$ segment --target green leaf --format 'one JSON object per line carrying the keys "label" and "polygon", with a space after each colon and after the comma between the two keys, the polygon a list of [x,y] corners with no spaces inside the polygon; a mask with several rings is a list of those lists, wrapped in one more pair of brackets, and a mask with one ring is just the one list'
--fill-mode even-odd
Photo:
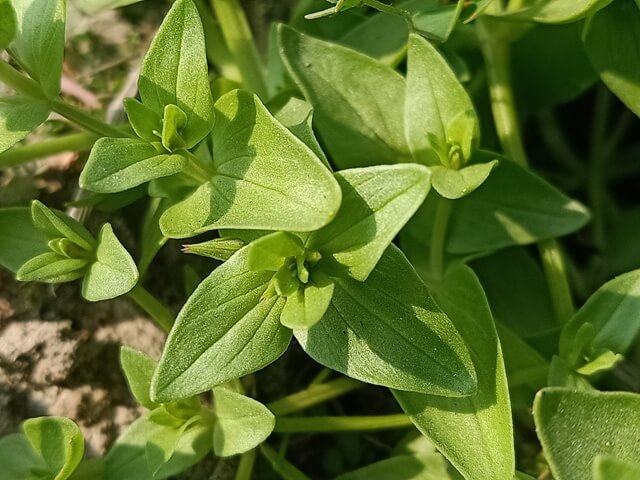
{"label": "green leaf", "polygon": [[597,455],[611,456],[625,462],[640,463],[640,452],[637,447],[640,443],[640,395],[626,392],[590,392],[551,387],[541,390],[536,397],[533,410],[537,433],[554,476],[559,480],[582,480],[591,478],[592,462]]}
{"label": "green leaf", "polygon": [[281,323],[285,326],[292,329],[301,329],[310,328],[322,319],[330,304],[333,295],[335,284],[330,278],[325,276],[318,271],[313,273],[311,277],[311,281],[298,290],[292,295],[287,297],[286,302],[281,315]]}
{"label": "green leaf", "polygon": [[451,398],[397,391],[393,392],[403,409],[422,433],[430,438],[441,452],[465,478],[471,480],[508,479],[514,474],[515,460],[510,402],[506,375],[500,345],[489,306],[479,281],[470,268],[459,264],[448,271],[441,284],[434,291],[435,300],[449,317],[468,346],[478,379],[478,388],[475,394],[461,398]]}
{"label": "green leaf", "polygon": [[573,22],[580,20],[610,4],[614,0],[542,0],[533,5],[502,16],[506,18],[512,18],[517,20],[534,21],[539,23],[552,24],[561,24]]}
{"label": "green leaf", "polygon": [[67,238],[87,252],[92,252],[96,246],[96,241],[90,233],[84,226],[61,211],[50,209],[37,200],[33,200],[31,207],[31,212],[33,224],[39,229],[44,232],[52,239],[59,238]]}
{"label": "green leaf", "polygon": [[365,280],[395,236],[423,202],[430,188],[430,174],[428,168],[415,164],[403,164],[391,166],[379,166],[341,171],[335,174],[343,192],[342,205],[335,219],[327,226],[311,235],[305,248],[319,251],[322,255],[322,268],[331,275],[343,276],[347,275],[361,281]]}
{"label": "green leaf", "polygon": [[[514,43],[511,52],[511,63],[513,88],[518,106],[528,111],[537,111],[569,101],[577,97],[593,86],[598,79],[598,75],[591,64],[582,43],[580,33],[582,29],[582,23],[574,23],[566,25],[538,25],[531,29]],[[555,72],[551,76],[548,72]]]}
{"label": "green leaf", "polygon": [[48,98],[55,98],[59,95],[64,51],[66,0],[12,0],[17,20],[17,28],[12,47],[32,78],[38,82]]}
{"label": "green leaf", "polygon": [[120,350],[120,363],[123,370],[129,387],[135,399],[143,406],[151,410],[159,406],[154,402],[150,398],[150,391],[151,379],[157,363],[150,357],[143,353],[124,345]]}
{"label": "green leaf", "polygon": [[52,475],[52,480],[64,480],[69,478],[80,462],[84,454],[84,440],[82,434],[76,424],[70,420],[63,417],[39,417],[26,420],[22,425],[22,429],[33,450],[41,456]]}
{"label": "green leaf", "polygon": [[[493,250],[517,244],[529,244],[543,239],[558,237],[575,231],[585,225],[589,219],[589,213],[582,204],[567,197],[536,175],[510,161],[501,161],[484,183],[471,194],[455,202],[452,209],[447,233],[446,248],[449,253],[463,254]],[[435,210],[434,197],[429,197],[408,224],[405,233],[409,239],[423,245],[429,245]],[[497,158],[494,154],[484,154],[480,157]]]}
{"label": "green leaf", "polygon": [[6,480],[40,480],[31,472],[35,469],[40,470],[47,470],[47,465],[44,460],[37,455],[27,439],[23,434],[12,434],[0,437],[0,465],[2,465],[2,473]]}
{"label": "green leaf", "polygon": [[274,273],[267,271],[252,271],[248,269],[247,252],[245,248],[240,250],[205,279],[187,301],[180,313],[169,336],[152,382],[151,399],[162,402],[195,395],[215,386],[258,370],[273,362],[286,350],[291,338],[291,331],[280,324],[280,316],[285,300],[277,297],[262,298]]}
{"label": "green leaf", "polygon": [[149,142],[159,142],[160,138],[157,133],[162,131],[162,115],[133,98],[124,98],[124,106],[131,126],[138,137]]}
{"label": "green leaf", "polygon": [[330,172],[306,145],[275,120],[256,96],[248,91],[235,90],[216,101],[216,123],[212,134],[214,167],[216,175],[185,200],[170,208],[161,218],[161,227],[166,236],[182,238],[213,229],[228,228],[306,231],[316,230],[329,222],[335,215],[339,207],[341,197],[339,187]]}
{"label": "green leaf", "polygon": [[259,445],[271,434],[275,425],[275,417],[271,411],[261,403],[251,398],[229,390],[223,387],[217,387],[213,390],[216,419],[213,434],[213,446],[214,452],[217,456],[224,457],[243,453]]}
{"label": "green leaf", "polygon": [[130,189],[154,179],[169,176],[180,172],[186,167],[188,160],[184,155],[163,153],[154,146],[144,141],[136,139],[114,138],[100,138],[94,145],[79,180],[81,188],[100,193],[114,193]]}
{"label": "green leaf", "polygon": [[427,5],[427,9],[414,14],[412,20],[416,30],[427,38],[441,42],[445,42],[451,34],[461,14],[463,7],[466,3],[464,0],[457,0],[456,4],[437,5],[437,9]]}
{"label": "green leaf", "polygon": [[593,480],[632,480],[640,478],[640,465],[637,463],[630,463],[621,461],[613,457],[600,455],[594,459],[593,466]]}
{"label": "green leaf", "polygon": [[403,111],[405,83],[403,77],[389,67],[365,55],[344,47],[301,34],[287,26],[280,26],[279,37],[282,58],[289,72],[309,102],[313,105],[315,114],[314,121],[334,162],[341,168],[359,167],[376,164],[398,163],[407,160],[409,155],[404,136],[403,121]]}
{"label": "green leaf", "polygon": [[635,114],[640,116],[640,63],[636,61],[640,54],[640,11],[631,0],[617,0],[605,9],[601,10],[586,23],[583,33],[583,42],[589,58],[603,81],[612,92],[620,98]]}
{"label": "green leaf", "polygon": [[234,238],[217,238],[212,240],[196,244],[185,245],[182,252],[213,258],[222,261],[226,261],[241,248],[246,244],[242,240]]}
{"label": "green leaf", "polygon": [[33,225],[30,209],[25,207],[8,208],[0,209],[0,265],[15,273],[26,261],[49,251],[47,244],[49,238],[40,230]]}
{"label": "green leaf", "polygon": [[15,13],[10,0],[0,0],[0,50],[3,50],[13,39],[16,33],[17,23]]}
{"label": "green leaf", "polygon": [[164,20],[154,39],[144,60],[138,84],[142,103],[160,116],[165,116],[165,106],[172,105],[178,107],[186,114],[187,120],[180,133],[186,148],[192,148],[210,132],[214,122],[213,100],[209,84],[204,35],[198,11],[191,0],[177,0]]}
{"label": "green leaf", "polygon": [[310,329],[295,330],[294,334],[305,351],[317,362],[351,377],[370,383],[403,390],[458,397],[473,394],[476,388],[475,372],[466,347],[450,319],[435,305],[423,283],[400,251],[391,244],[365,282],[348,279],[335,279],[335,287],[331,303],[323,319]]}
{"label": "green leaf", "polygon": [[62,283],[75,280],[85,275],[86,268],[90,261],[88,258],[69,258],[53,252],[48,252],[39,255],[27,261],[20,267],[16,273],[17,280],[22,281],[37,281],[51,283]]}
{"label": "green leaf", "polygon": [[277,271],[284,265],[284,260],[288,257],[294,257],[303,254],[304,250],[302,241],[298,236],[285,232],[276,232],[260,238],[250,243],[247,248],[248,252],[248,265],[251,270],[266,270]]}
{"label": "green leaf", "polygon": [[458,170],[436,165],[431,167],[432,173],[432,184],[435,190],[442,196],[449,199],[458,199],[463,197],[474,191],[486,180],[493,169],[498,163],[498,159],[491,162],[471,165]]}
{"label": "green leaf", "polygon": [[419,35],[411,34],[409,38],[405,112],[405,127],[408,143],[415,159],[428,165],[443,165],[458,169],[468,161],[478,142],[479,132],[478,120],[469,96],[446,61],[430,43]]}
{"label": "green leaf", "polygon": [[34,129],[45,121],[48,117],[50,112],[47,101],[35,99],[27,97],[15,96],[0,98],[0,152],[7,150],[24,138]]}
{"label": "green leaf", "polygon": [[578,349],[588,355],[603,349],[610,350],[616,353],[625,353],[632,345],[640,332],[640,270],[634,270],[613,279],[601,286],[586,302],[563,329],[560,339],[560,353],[566,359],[574,356],[570,353],[575,349],[578,330],[585,324],[590,324],[593,328],[593,334],[587,345]]}
{"label": "green leaf", "polygon": [[330,169],[330,165],[314,134],[312,126],[313,112],[312,106],[307,102],[292,96],[287,102],[275,115],[276,119],[312,150],[315,155]]}
{"label": "green leaf", "polygon": [[138,280],[138,271],[135,263],[131,256],[118,240],[114,233],[110,224],[104,224],[98,235],[98,244],[95,254],[95,261],[90,265],[83,281],[82,290],[82,296],[89,301],[98,301],[110,299],[123,295],[131,290],[136,284]]}
{"label": "green leaf", "polygon": [[433,454],[431,455],[398,455],[366,466],[345,474],[339,475],[336,480],[447,480],[452,477],[448,475],[446,461],[439,455]]}

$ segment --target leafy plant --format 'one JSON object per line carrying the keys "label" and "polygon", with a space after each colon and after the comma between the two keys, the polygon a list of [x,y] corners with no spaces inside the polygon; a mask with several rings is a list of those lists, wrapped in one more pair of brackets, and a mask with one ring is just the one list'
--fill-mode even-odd
{"label": "leafy plant", "polygon": [[[61,93],[66,13],[65,0],[0,0],[0,78],[10,93],[0,99],[0,168],[10,169],[69,147],[71,135],[20,144],[53,113],[87,132],[79,149],[90,150],[77,181],[83,194],[64,212],[34,200],[0,208],[0,264],[20,281],[57,284],[81,280],[81,296],[92,302],[128,296],[169,334],[159,361],[123,345],[119,361],[133,397],[146,410],[102,457],[85,458],[81,430],[68,418],[44,417],[24,420],[21,432],[0,439],[0,464],[7,479],[163,479],[182,474],[205,458],[241,455],[234,478],[286,478],[503,480],[537,478],[613,480],[637,478],[640,467],[638,368],[640,255],[631,253],[639,233],[629,228],[609,186],[613,179],[636,174],[637,140],[629,134],[640,111],[640,3],[628,0],[329,1],[298,1],[285,24],[270,25],[264,42],[256,42],[238,0],[176,0],[165,16],[141,65],[136,97],[123,100],[127,125],[105,123],[70,103]],[[286,453],[290,434],[388,430],[411,429],[405,437],[384,437],[385,455],[360,453],[335,469]],[[176,249],[175,239],[190,239],[182,251],[200,257],[200,264],[185,258],[184,298],[177,316],[146,288],[159,279],[146,275],[152,262],[162,269],[162,250]],[[596,90],[587,166],[573,149],[560,106],[589,105]],[[336,417],[325,402],[361,388],[374,398],[371,415],[356,401]],[[301,376],[279,358],[323,367],[316,379],[296,393],[286,394]],[[287,380],[282,397],[265,404],[264,387],[281,367]],[[147,209],[135,242],[119,232],[135,208]],[[84,2],[80,7],[92,11],[133,2]],[[609,129],[612,109],[622,118]],[[290,416],[305,409],[318,415]],[[93,209],[107,212],[86,220]]]}

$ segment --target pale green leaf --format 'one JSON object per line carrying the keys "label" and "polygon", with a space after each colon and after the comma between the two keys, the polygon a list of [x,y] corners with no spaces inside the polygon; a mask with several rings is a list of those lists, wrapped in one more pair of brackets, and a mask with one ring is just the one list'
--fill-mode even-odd
{"label": "pale green leaf", "polygon": [[0,50],[3,50],[13,39],[16,33],[17,23],[15,13],[10,0],[0,0]]}
{"label": "pale green leaf", "polygon": [[146,106],[134,98],[125,98],[124,105],[130,125],[134,131],[140,138],[150,142],[159,142],[160,140],[158,133],[162,131],[162,116],[151,108]]}
{"label": "pale green leaf", "polygon": [[506,375],[500,345],[489,306],[478,279],[468,267],[459,265],[448,271],[442,282],[434,291],[435,300],[449,317],[468,346],[478,379],[478,388],[475,394],[461,398],[454,398],[393,391],[403,409],[422,433],[429,437],[448,460],[469,480],[501,480],[511,478],[515,468],[515,459],[510,402]]}
{"label": "pale green leaf", "polygon": [[213,258],[222,261],[226,261],[241,248],[246,244],[242,240],[235,238],[217,238],[212,240],[196,244],[185,245],[182,252]]}
{"label": "pale green leaf", "polygon": [[33,450],[41,456],[51,474],[51,480],[65,480],[70,477],[84,456],[84,440],[81,432],[75,423],[65,417],[38,417],[26,420],[22,425],[22,429]]}
{"label": "pale green leaf", "polygon": [[40,230],[33,225],[30,209],[25,207],[14,207],[8,208],[0,209],[0,265],[3,267],[15,272],[27,261],[39,255],[49,251],[47,244],[49,238]]}
{"label": "pale green leaf", "polygon": [[195,395],[222,383],[232,380],[260,369],[274,361],[286,350],[291,338],[291,331],[280,324],[280,316],[285,300],[277,297],[262,298],[273,275],[270,271],[249,271],[247,264],[247,248],[240,250],[205,279],[187,301],[180,313],[169,336],[161,359],[154,375],[151,398],[161,402]]}
{"label": "pale green leaf", "polygon": [[335,219],[327,226],[311,235],[305,248],[319,251],[322,256],[322,268],[331,275],[342,276],[348,275],[358,280],[365,280],[395,236],[423,202],[430,188],[430,173],[427,167],[415,164],[403,164],[391,166],[380,166],[346,170],[334,174],[343,191],[342,205]]}
{"label": "pale green leaf", "polygon": [[217,456],[224,457],[243,453],[254,448],[264,441],[273,431],[275,424],[275,417],[271,411],[261,403],[251,398],[229,390],[223,387],[217,387],[213,390],[216,419],[213,434],[213,446],[214,452]]}
{"label": "pale green leaf", "polygon": [[13,48],[30,75],[39,83],[47,97],[52,98],[59,97],[64,51],[66,0],[12,0],[17,20],[17,26],[16,35],[12,44]]}
{"label": "pale green leaf", "polygon": [[37,200],[33,200],[31,207],[31,212],[33,224],[51,238],[67,238],[87,252],[92,252],[95,248],[96,242],[92,235],[84,226],[61,211],[50,209]]}
{"label": "pale green leaf", "polygon": [[498,162],[496,159],[491,162],[472,165],[457,170],[438,165],[431,167],[432,173],[431,181],[434,189],[442,196],[449,199],[459,199],[471,193],[481,185],[488,177],[491,172]]}
{"label": "pale green leaf", "polygon": [[601,455],[613,456],[623,462],[640,463],[640,394],[624,392],[588,392],[552,387],[541,390],[536,397],[533,410],[537,433],[554,476],[559,480],[583,480],[591,478],[592,464],[595,457]]}
{"label": "pale green leaf", "polygon": [[565,358],[569,358],[576,347],[577,331],[588,322],[594,328],[587,345],[577,347],[588,356],[595,351],[602,349],[610,350],[615,353],[625,353],[632,345],[640,332],[640,270],[634,270],[613,279],[601,286],[586,302],[563,329],[560,339],[560,352]]}
{"label": "pale green leaf", "polygon": [[339,475],[335,480],[448,480],[451,478],[447,472],[447,464],[443,457],[437,454],[430,455],[398,455],[366,466],[345,474]]}
{"label": "pale green leaf", "polygon": [[292,329],[303,329],[311,327],[320,321],[329,307],[334,291],[334,283],[330,278],[326,277],[319,272],[312,273],[310,282],[306,284],[294,294],[287,297],[286,302],[281,315],[281,323],[285,326]]}
{"label": "pale green leaf", "polygon": [[637,480],[640,476],[640,464],[636,463],[630,463],[619,460],[613,457],[600,455],[595,458],[593,465],[593,480]]}
{"label": "pale green leaf", "polygon": [[251,270],[265,270],[278,271],[283,265],[286,258],[301,255],[304,251],[302,240],[297,236],[283,231],[270,234],[251,242],[247,248],[248,252],[247,256],[248,265]]}
{"label": "pale green leaf", "polygon": [[200,18],[197,9],[191,0],[177,0],[166,16],[145,57],[142,67],[138,85],[142,101],[145,106],[155,111],[157,115],[163,116],[167,105],[175,105],[185,113],[187,118],[186,125],[180,130],[187,149],[193,147],[210,132],[214,122],[213,100],[209,84],[204,35]]}
{"label": "pale green leaf", "polygon": [[156,408],[158,405],[150,399],[150,391],[151,379],[155,369],[156,363],[152,358],[145,354],[127,346],[123,346],[120,350],[120,363],[126,378],[128,386],[134,397],[142,406],[151,409]]}
{"label": "pale green leaf", "polygon": [[8,97],[0,98],[0,152],[5,151],[27,136],[30,132],[45,121],[49,115],[50,111],[47,101],[18,96],[13,97]]}
{"label": "pale green leaf", "polygon": [[161,218],[161,229],[169,237],[182,238],[213,229],[224,228],[258,229],[296,231],[311,231],[324,226],[335,216],[340,204],[341,194],[337,183],[330,172],[305,144],[275,120],[256,96],[247,91],[235,90],[216,101],[216,122],[212,135],[215,176],[186,199],[168,210]]}
{"label": "pale green leaf", "polygon": [[534,21],[539,23],[552,24],[561,24],[579,21],[589,15],[594,13],[610,4],[614,0],[540,0],[533,5],[502,15],[504,18],[511,18],[520,21]]}
{"label": "pale green leaf", "polygon": [[319,363],[352,377],[366,382],[403,390],[458,397],[473,394],[476,388],[475,372],[465,344],[450,319],[436,306],[423,283],[401,252],[391,244],[365,282],[348,279],[335,279],[334,291],[330,306],[321,321],[309,329],[297,329],[294,333],[304,350]]}
{"label": "pale green leaf", "polygon": [[94,262],[90,265],[83,280],[82,291],[82,296],[89,301],[97,301],[110,299],[123,295],[131,290],[136,285],[139,276],[135,262],[114,234],[110,224],[104,224],[98,235],[98,245],[96,249]]}
{"label": "pale green leaf", "polygon": [[591,61],[603,81],[613,93],[617,95],[636,115],[640,116],[640,64],[637,60],[640,56],[640,11],[631,0],[616,0],[611,5],[597,13],[586,23],[583,33],[584,46]]}
{"label": "pale green leaf", "polygon": [[309,102],[313,105],[315,114],[314,121],[334,162],[341,168],[360,167],[368,165],[406,161],[410,155],[404,138],[403,113],[405,83],[403,77],[389,67],[365,55],[344,47],[301,34],[286,26],[280,26],[279,37],[282,58],[289,72]]}
{"label": "pale green leaf", "polygon": [[[404,120],[407,140],[415,159],[428,165],[444,165],[459,168],[469,160],[471,153],[478,141],[479,127],[477,118],[469,96],[446,61],[433,45],[419,35],[411,34],[409,40],[405,113]],[[453,147],[457,147],[461,157],[457,166],[449,165]]]}
{"label": "pale green leaf", "polygon": [[81,188],[100,193],[112,193],[124,191],[155,179],[172,175],[181,172],[186,166],[189,160],[182,154],[170,154],[159,151],[152,145],[144,141],[136,139],[112,138],[100,138],[94,145],[79,180]]}
{"label": "pale green leaf", "polygon": [[46,252],[35,257],[27,261],[17,270],[16,275],[17,280],[22,281],[37,281],[51,283],[62,283],[75,280],[85,275],[86,268],[90,261],[88,258],[69,258],[53,252]]}

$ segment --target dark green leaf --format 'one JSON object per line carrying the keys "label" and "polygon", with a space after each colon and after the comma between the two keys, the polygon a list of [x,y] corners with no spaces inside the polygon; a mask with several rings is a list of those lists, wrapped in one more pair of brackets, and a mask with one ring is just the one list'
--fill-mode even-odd
{"label": "dark green leaf", "polygon": [[152,399],[163,402],[168,400],[188,397],[260,369],[274,361],[287,349],[291,336],[291,331],[280,324],[280,316],[285,300],[277,297],[262,298],[273,275],[270,271],[249,271],[247,263],[247,248],[239,251],[204,280],[189,299],[180,313],[169,336],[152,383]]}
{"label": "dark green leaf", "polygon": [[101,138],[94,145],[79,180],[81,188],[100,193],[114,193],[130,189],[154,179],[168,176],[181,172],[186,166],[189,160],[182,154],[170,154],[160,151],[153,145],[139,139],[111,138]]}
{"label": "dark green leaf", "polygon": [[186,125],[180,130],[187,149],[193,147],[209,133],[213,125],[214,119],[213,101],[209,84],[204,35],[198,11],[191,0],[177,0],[165,18],[152,43],[143,63],[139,81],[139,90],[143,104],[154,111],[157,115],[164,116],[166,106],[173,105],[180,108],[187,116]]}
{"label": "dark green leaf", "polygon": [[0,152],[5,151],[24,138],[34,129],[46,120],[49,115],[50,111],[49,107],[46,101],[25,97],[16,96],[0,98]]}
{"label": "dark green leaf", "polygon": [[537,433],[554,476],[559,480],[583,480],[591,478],[592,462],[597,455],[611,456],[625,462],[640,463],[640,395],[626,392],[595,392],[577,391],[561,388],[545,388],[539,392],[534,403],[534,416]]}
{"label": "dark green leaf", "polygon": [[84,440],[82,434],[76,424],[70,420],[63,417],[38,417],[26,420],[23,424],[22,429],[33,450],[44,460],[53,480],[65,480],[70,477],[84,456]]}
{"label": "dark green leaf", "polygon": [[594,67],[600,74],[602,80],[635,114],[640,116],[640,64],[637,60],[640,56],[640,11],[631,0],[616,0],[610,6],[594,15],[585,25],[583,39],[586,51]]}
{"label": "dark green leaf", "polygon": [[125,98],[124,105],[130,125],[139,137],[149,142],[160,142],[160,136],[158,135],[162,130],[162,115],[133,98]]}
{"label": "dark green leaf", "polygon": [[332,219],[339,208],[341,196],[339,187],[330,172],[307,146],[274,119],[256,96],[247,91],[235,90],[216,101],[216,123],[212,135],[215,176],[185,200],[170,208],[161,218],[161,229],[170,237],[183,238],[208,230],[221,228],[260,229],[294,231],[310,231],[322,227]]}
{"label": "dark green leaf", "polygon": [[65,0],[12,0],[17,20],[17,30],[12,46],[22,63],[27,69],[29,74],[39,83],[47,97],[56,98],[60,91],[60,87],[64,49],[66,4]]}
{"label": "dark green leaf", "polygon": [[39,255],[49,251],[47,244],[49,237],[33,225],[30,208],[24,207],[15,207],[11,208],[0,209],[0,265],[14,272],[15,272],[27,261]]}
{"label": "dark green leaf", "polygon": [[450,269],[434,293],[436,301],[449,317],[468,346],[478,379],[478,391],[473,395],[461,398],[453,398],[394,391],[394,395],[420,431],[431,439],[441,453],[469,480],[506,479],[513,475],[515,466],[511,412],[507,380],[500,346],[490,309],[480,283],[471,270],[465,266],[457,266]]}
{"label": "dark green leaf", "polygon": [[275,425],[275,417],[268,408],[259,402],[251,398],[229,390],[223,387],[217,387],[213,390],[216,419],[213,435],[213,448],[216,455],[222,457],[230,456],[243,453],[254,448],[264,441],[271,433]]}
{"label": "dark green leaf", "polygon": [[350,49],[303,35],[288,27],[282,26],[279,31],[281,54],[289,72],[314,108],[316,125],[335,163],[342,168],[357,167],[385,163],[396,163],[407,160],[409,155],[404,136],[403,113],[405,81],[397,72],[367,56]]}
{"label": "dark green leaf", "polygon": [[335,219],[327,226],[311,235],[306,245],[307,249],[321,251],[324,270],[338,276],[348,275],[358,280],[365,280],[395,236],[423,202],[430,188],[430,174],[428,168],[414,163],[390,166],[379,166],[341,171],[335,174],[343,192],[342,205]]}
{"label": "dark green leaf", "polygon": [[438,5],[436,9],[430,6],[426,9],[417,13],[413,17],[413,23],[417,32],[422,34],[427,38],[441,42],[445,42],[451,34],[459,18],[466,0],[457,0],[456,4]]}
{"label": "dark green leaf", "polygon": [[391,244],[365,282],[348,279],[336,279],[332,301],[324,317],[310,329],[295,330],[295,335],[303,348],[310,356],[323,365],[360,380],[403,390],[450,396],[463,396],[472,394],[476,388],[475,372],[466,347],[451,321],[434,303],[424,285],[400,251]]}
{"label": "dark green leaf", "polygon": [[0,50],[3,50],[13,39],[16,33],[16,29],[17,25],[15,13],[10,0],[0,0]]}
{"label": "dark green leaf", "polygon": [[36,454],[26,437],[22,434],[11,434],[0,438],[0,465],[2,465],[2,473],[6,480],[39,480],[33,477],[32,470],[37,469],[43,471],[47,471],[47,465],[44,460]]}
{"label": "dark green leaf", "polygon": [[99,301],[114,298],[129,292],[136,284],[138,280],[138,271],[135,263],[131,256],[118,240],[114,233],[110,224],[105,224],[101,229],[98,235],[98,243],[95,254],[95,260],[89,267],[84,278],[82,288],[82,296],[89,301]]}
{"label": "dark green leaf", "polygon": [[137,401],[143,406],[150,409],[155,409],[158,405],[150,399],[150,391],[151,379],[157,363],[150,357],[143,353],[129,347],[123,346],[120,351],[120,363],[125,375],[130,390]]}

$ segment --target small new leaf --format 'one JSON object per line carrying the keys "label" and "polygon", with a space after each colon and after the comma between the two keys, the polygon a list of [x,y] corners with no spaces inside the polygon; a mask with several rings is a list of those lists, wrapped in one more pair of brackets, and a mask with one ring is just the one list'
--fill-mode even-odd
{"label": "small new leaf", "polygon": [[137,401],[143,406],[149,409],[154,409],[160,405],[151,400],[150,395],[150,388],[152,376],[155,369],[156,363],[152,358],[143,353],[129,347],[123,346],[120,351],[120,363],[124,372],[130,390]]}
{"label": "small new leaf", "polygon": [[459,170],[437,165],[431,167],[432,174],[431,181],[434,189],[443,197],[449,199],[459,199],[473,192],[486,180],[493,169],[497,165],[498,159],[491,162],[467,166]]}
{"label": "small new leaf", "polygon": [[303,254],[304,250],[302,242],[298,236],[285,232],[276,232],[258,239],[249,244],[248,249],[248,265],[251,270],[266,270],[277,271],[283,266],[284,262],[287,257],[295,257]]}
{"label": "small new leaf", "polygon": [[50,209],[37,200],[32,201],[31,211],[33,224],[51,238],[65,238],[71,241],[89,253],[94,250],[96,245],[96,241],[88,230],[81,224],[64,213],[56,210]]}
{"label": "small new leaf", "polygon": [[243,453],[259,445],[272,433],[275,425],[275,417],[269,409],[259,402],[251,398],[229,390],[223,387],[217,387],[213,389],[216,418],[213,433],[213,446],[214,452],[217,456],[224,457]]}
{"label": "small new leaf", "polygon": [[75,259],[66,257],[53,252],[48,252],[37,256],[24,263],[16,273],[17,280],[22,281],[36,281],[50,283],[62,283],[72,281],[82,277],[90,260],[86,258]]}
{"label": "small new leaf", "polygon": [[284,326],[293,329],[307,329],[311,327],[321,320],[330,305],[334,290],[334,281],[324,275],[319,271],[317,271],[312,274],[310,283],[303,285],[293,294],[287,297],[286,302],[281,315],[281,321]]}
{"label": "small new leaf", "polygon": [[99,301],[114,298],[129,292],[136,284],[138,280],[138,271],[135,263],[131,256],[118,240],[114,233],[110,224],[105,224],[101,229],[98,235],[98,243],[95,253],[95,260],[89,267],[84,278],[82,288],[82,296],[89,301]]}

